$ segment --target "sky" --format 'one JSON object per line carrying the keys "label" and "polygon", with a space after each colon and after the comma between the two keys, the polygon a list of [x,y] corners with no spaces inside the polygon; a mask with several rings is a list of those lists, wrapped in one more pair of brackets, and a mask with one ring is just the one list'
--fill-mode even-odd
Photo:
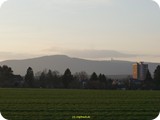
{"label": "sky", "polygon": [[160,9],[158,5],[151,0],[9,0],[3,4],[0,9],[0,61],[11,59],[23,59],[47,55],[64,54],[72,57],[76,57],[88,59],[105,60],[113,59],[120,60],[139,61],[160,62]]}

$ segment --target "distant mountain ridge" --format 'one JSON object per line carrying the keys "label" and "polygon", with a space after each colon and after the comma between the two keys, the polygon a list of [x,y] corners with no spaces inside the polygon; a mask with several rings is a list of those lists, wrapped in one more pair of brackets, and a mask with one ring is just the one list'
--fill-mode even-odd
{"label": "distant mountain ridge", "polygon": [[[132,73],[132,64],[135,62],[121,61],[116,60],[104,61],[87,60],[78,58],[72,58],[65,55],[54,55],[50,56],[46,56],[29,59],[19,60],[8,60],[0,62],[0,65],[6,65],[11,66],[15,74],[25,75],[26,71],[28,67],[32,67],[35,73],[39,71],[43,71],[45,69],[58,70],[62,75],[66,69],[69,68],[70,68],[71,72],[74,73],[76,72],[85,71],[89,74],[96,72],[97,74],[102,73],[106,75],[131,75]],[[147,63],[149,64],[149,68],[151,72],[152,74],[159,63]]]}

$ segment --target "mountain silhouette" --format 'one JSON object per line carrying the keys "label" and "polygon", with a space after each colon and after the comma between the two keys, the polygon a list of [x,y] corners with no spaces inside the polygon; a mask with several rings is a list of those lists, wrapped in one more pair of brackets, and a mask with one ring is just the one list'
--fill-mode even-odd
{"label": "mountain silhouette", "polygon": [[[9,60],[0,62],[0,65],[7,65],[12,68],[15,74],[18,74],[25,75],[26,71],[28,67],[32,67],[35,73],[39,71],[43,71],[45,69],[58,70],[62,75],[66,69],[69,68],[71,69],[72,73],[83,71],[85,71],[89,74],[93,73],[93,72],[106,74],[107,75],[131,75],[132,73],[132,65],[134,62],[123,61],[115,60],[104,60],[102,61],[88,60],[77,58],[72,58],[65,55],[54,55],[50,56],[46,56],[29,59],[19,60]],[[159,63],[147,63],[149,64],[149,68],[151,72],[152,74]]]}

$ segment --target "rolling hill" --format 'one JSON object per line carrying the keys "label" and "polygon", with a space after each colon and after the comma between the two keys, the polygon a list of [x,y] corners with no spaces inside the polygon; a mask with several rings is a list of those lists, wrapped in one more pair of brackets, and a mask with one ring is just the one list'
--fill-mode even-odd
{"label": "rolling hill", "polygon": [[[100,61],[88,60],[77,58],[73,58],[63,55],[54,55],[50,56],[45,56],[36,58],[20,60],[9,60],[0,62],[0,65],[6,65],[11,66],[15,74],[18,74],[25,75],[26,71],[28,67],[32,67],[35,73],[39,71],[43,71],[45,69],[58,70],[62,75],[66,69],[69,68],[71,69],[72,73],[83,71],[85,71],[89,74],[93,73],[91,72],[102,73],[108,75],[131,75],[132,73],[132,66],[133,62],[123,61],[114,60],[106,61]],[[150,72],[153,73],[157,65],[160,65],[157,63],[148,63],[149,65]]]}

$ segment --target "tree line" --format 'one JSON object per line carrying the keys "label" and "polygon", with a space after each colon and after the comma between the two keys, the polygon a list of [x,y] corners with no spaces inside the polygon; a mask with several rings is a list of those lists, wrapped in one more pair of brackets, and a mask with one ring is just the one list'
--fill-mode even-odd
{"label": "tree line", "polygon": [[39,72],[35,75],[33,70],[30,66],[27,70],[25,76],[17,75],[14,74],[12,68],[5,65],[4,66],[0,66],[0,87],[3,88],[37,88],[64,89],[106,89],[110,90],[115,89],[126,89],[130,90],[137,89],[142,89],[151,90],[149,89],[156,90],[160,90],[160,65],[158,65],[154,72],[153,79],[149,69],[146,75],[146,79],[143,81],[133,80],[133,79],[129,77],[121,80],[111,79],[102,74],[96,75],[98,74],[94,72],[90,75],[88,75],[85,71],[79,72],[74,73],[76,74],[72,74],[70,69],[68,67],[65,71],[64,74],[60,74],[58,71],[46,70]]}

